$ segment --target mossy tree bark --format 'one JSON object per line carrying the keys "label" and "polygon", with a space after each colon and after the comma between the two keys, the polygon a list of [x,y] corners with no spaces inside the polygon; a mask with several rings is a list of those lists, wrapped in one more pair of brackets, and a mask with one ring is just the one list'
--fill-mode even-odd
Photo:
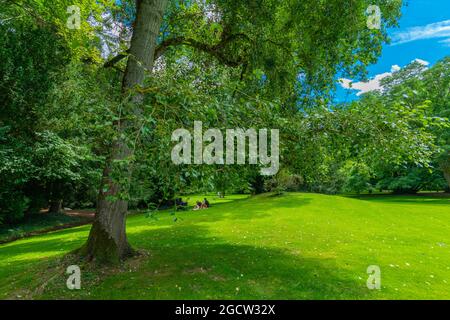
{"label": "mossy tree bark", "polygon": [[[128,207],[128,201],[119,199],[125,185],[120,184],[113,178],[114,162],[129,159],[133,154],[125,140],[120,139],[113,144],[111,154],[103,173],[102,185],[99,192],[96,215],[87,243],[78,252],[90,261],[96,261],[102,263],[115,263],[132,255],[133,251],[127,240],[126,229],[126,215]],[[143,84],[146,72],[151,72],[153,67],[157,36],[158,36],[164,13],[168,0],[137,0],[136,18],[133,28],[133,34],[129,51],[129,56],[122,84],[123,96],[133,95],[131,112],[137,115],[141,114],[143,98],[144,97],[133,90]],[[129,121],[119,121],[116,126],[119,136],[134,124]],[[129,180],[130,171],[121,173]]]}

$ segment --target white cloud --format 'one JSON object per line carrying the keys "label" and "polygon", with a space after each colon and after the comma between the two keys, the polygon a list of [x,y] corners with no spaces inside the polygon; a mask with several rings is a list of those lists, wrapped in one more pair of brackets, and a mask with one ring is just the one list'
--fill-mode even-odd
{"label": "white cloud", "polygon": [[395,72],[400,71],[401,67],[397,65],[393,65],[391,68],[391,73]]}
{"label": "white cloud", "polygon": [[438,42],[445,45],[443,46],[450,47],[450,38],[445,39]]}
{"label": "white cloud", "polygon": [[438,22],[430,24],[423,26],[408,28],[407,30],[398,32],[393,34],[392,39],[392,44],[395,45],[406,43],[418,40],[438,38],[447,38],[439,43],[450,43],[450,20],[446,20],[444,21]]}
{"label": "white cloud", "polygon": [[352,82],[352,80],[346,79],[340,79],[341,84],[343,88],[356,90],[358,91],[357,96],[373,91],[380,90],[382,89],[381,84],[380,85],[381,80],[391,75],[393,73],[387,72],[375,76],[374,78],[366,82]]}
{"label": "white cloud", "polygon": [[416,58],[418,59],[416,59],[411,62],[416,62],[424,66],[428,66],[430,63],[427,61],[420,59]]}
{"label": "white cloud", "polygon": [[[383,89],[381,85],[381,80],[390,76],[394,73],[400,71],[401,67],[397,65],[393,65],[390,72],[386,72],[381,74],[376,75],[374,78],[366,82],[353,82],[352,80],[343,78],[339,79],[340,84],[343,88],[348,89],[357,90],[357,96],[373,91],[379,91]],[[410,62],[417,62],[421,64],[426,67],[431,63],[421,59],[416,59]]]}

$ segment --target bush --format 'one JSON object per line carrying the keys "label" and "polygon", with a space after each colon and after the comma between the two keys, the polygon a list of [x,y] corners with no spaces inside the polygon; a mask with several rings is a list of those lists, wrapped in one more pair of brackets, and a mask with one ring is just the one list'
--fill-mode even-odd
{"label": "bush", "polygon": [[378,182],[376,187],[381,190],[388,190],[399,194],[416,193],[420,191],[438,191],[446,189],[447,184],[441,171],[437,170],[432,170],[424,168],[411,167],[413,168],[407,168],[393,172],[387,172],[383,178]]}
{"label": "bush", "polygon": [[359,163],[350,163],[342,169],[346,174],[346,178],[342,189],[346,192],[352,192],[361,193],[366,191],[371,192],[373,191],[373,186],[371,183],[371,177],[369,169],[365,164]]}
{"label": "bush", "polygon": [[299,191],[303,183],[303,178],[298,175],[292,174],[288,171],[282,169],[272,178],[265,182],[265,189],[270,192],[272,192],[276,195],[280,195],[287,191]]}
{"label": "bush", "polygon": [[17,192],[2,192],[0,195],[0,224],[12,224],[17,222],[23,219],[28,208],[30,200],[25,195],[21,193],[16,191]]}

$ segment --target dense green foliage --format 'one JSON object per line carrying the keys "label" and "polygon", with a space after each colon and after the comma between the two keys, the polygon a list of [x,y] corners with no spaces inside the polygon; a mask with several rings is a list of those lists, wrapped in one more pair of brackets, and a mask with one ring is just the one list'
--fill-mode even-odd
{"label": "dense green foliage", "polygon": [[[77,83],[77,96],[66,96],[66,101],[58,98],[59,91],[65,90],[67,75],[65,71],[70,60],[66,42],[60,37],[47,29],[18,23],[14,25],[14,29],[7,25],[1,25],[2,46],[0,54],[2,59],[0,84],[1,90],[0,100],[2,105],[0,117],[0,157],[2,165],[0,169],[0,221],[12,223],[23,218],[25,214],[37,212],[49,202],[65,198],[66,204],[73,203],[80,205],[86,200],[84,188],[88,186],[94,186],[98,180],[95,157],[90,151],[90,146],[80,133],[86,133],[89,119],[83,119],[84,122],[71,123],[76,126],[77,133],[67,125],[71,105],[64,103],[69,100],[82,99],[78,90],[82,87]],[[82,109],[78,108],[72,112],[80,118]]]}
{"label": "dense green foliage", "polygon": [[[413,193],[423,190],[437,191],[450,189],[449,169],[450,153],[450,129],[448,119],[450,115],[450,58],[445,58],[429,69],[418,62],[414,62],[391,76],[383,80],[384,91],[380,93],[369,94],[357,104],[373,110],[381,105],[388,110],[399,110],[404,114],[409,114],[410,118],[402,116],[402,120],[406,120],[408,125],[416,132],[420,132],[422,137],[414,136],[408,137],[411,146],[405,145],[406,149],[396,151],[396,155],[405,155],[404,159],[398,163],[379,161],[376,166],[372,167],[371,173],[368,177],[373,178],[369,187],[403,193]],[[422,149],[420,146],[426,139],[436,147],[427,150],[426,163],[416,162],[419,157],[415,152]],[[391,140],[395,143],[399,142],[399,138]],[[398,121],[394,125],[399,126]]]}

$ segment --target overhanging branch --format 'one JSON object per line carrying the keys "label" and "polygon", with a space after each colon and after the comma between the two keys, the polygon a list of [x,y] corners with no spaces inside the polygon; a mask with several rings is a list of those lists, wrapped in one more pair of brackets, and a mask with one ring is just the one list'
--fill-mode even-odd
{"label": "overhanging branch", "polygon": [[[171,47],[185,45],[206,53],[216,58],[225,65],[232,67],[236,67],[241,65],[245,62],[245,58],[239,57],[233,60],[226,54],[223,51],[227,44],[239,38],[250,39],[244,34],[232,34],[230,35],[224,35],[219,43],[212,45],[206,44],[196,40],[183,37],[176,37],[167,39],[161,42],[155,49],[155,59],[160,57]],[[126,53],[122,53],[116,56],[104,64],[104,68],[112,67],[119,62],[129,56],[127,51]]]}

